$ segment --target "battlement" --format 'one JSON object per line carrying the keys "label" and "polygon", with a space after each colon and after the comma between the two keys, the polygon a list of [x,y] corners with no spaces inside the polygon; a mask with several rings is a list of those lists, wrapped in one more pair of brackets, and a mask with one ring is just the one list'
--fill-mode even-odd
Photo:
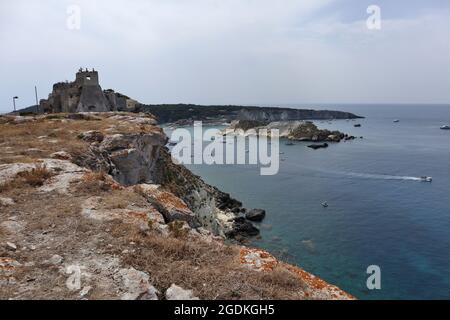
{"label": "battlement", "polygon": [[99,81],[98,72],[93,69],[90,71],[87,69],[83,70],[81,67],[78,72],[76,74],[76,81],[75,79],[76,84],[83,86],[91,86],[89,85],[97,86],[99,85]]}

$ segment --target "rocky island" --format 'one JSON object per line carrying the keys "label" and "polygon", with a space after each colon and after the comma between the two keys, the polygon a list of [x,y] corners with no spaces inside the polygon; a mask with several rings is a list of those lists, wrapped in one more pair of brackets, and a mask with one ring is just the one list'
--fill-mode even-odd
{"label": "rocky island", "polygon": [[[265,129],[268,135],[271,135],[271,130],[275,129],[279,130],[279,137],[297,141],[320,142],[339,142],[342,140],[352,140],[356,137],[337,131],[332,131],[325,129],[319,129],[316,125],[309,121],[282,121],[266,122],[254,120],[235,120],[223,131],[223,135],[249,134],[261,134],[259,129]],[[254,129],[251,131],[247,130]]]}
{"label": "rocky island", "polygon": [[263,250],[247,247],[230,239],[240,239],[259,234],[253,223],[264,219],[264,210],[246,210],[238,200],[210,185],[184,167],[173,163],[166,145],[168,140],[153,114],[136,112],[136,103],[122,94],[101,91],[96,71],[79,71],[75,83],[57,84],[47,100],[41,100],[39,115],[5,115],[0,117],[0,299],[169,299],[354,299],[351,295],[299,268],[284,262]]}

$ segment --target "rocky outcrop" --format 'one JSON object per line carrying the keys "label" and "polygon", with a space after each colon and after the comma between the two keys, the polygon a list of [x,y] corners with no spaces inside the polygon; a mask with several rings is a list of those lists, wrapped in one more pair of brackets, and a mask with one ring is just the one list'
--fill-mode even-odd
{"label": "rocky outcrop", "polygon": [[260,130],[265,129],[268,135],[271,135],[271,130],[275,129],[279,130],[279,137],[299,141],[306,141],[321,142],[325,141],[330,142],[339,142],[343,139],[345,139],[349,136],[338,131],[332,131],[325,129],[319,129],[314,123],[307,121],[277,121],[266,124],[264,122],[256,121],[241,120],[237,121],[233,121],[230,126],[222,132],[227,135],[240,134],[261,134]]}
{"label": "rocky outcrop", "polygon": [[247,221],[245,223],[235,219],[245,212],[245,208],[242,207],[242,203],[214,187],[207,184],[199,177],[195,175],[183,166],[172,162],[170,153],[167,148],[162,148],[160,154],[156,169],[157,173],[155,180],[165,188],[184,201],[187,205],[195,214],[201,225],[210,230],[215,234],[224,237],[237,238],[257,235],[260,231]]}

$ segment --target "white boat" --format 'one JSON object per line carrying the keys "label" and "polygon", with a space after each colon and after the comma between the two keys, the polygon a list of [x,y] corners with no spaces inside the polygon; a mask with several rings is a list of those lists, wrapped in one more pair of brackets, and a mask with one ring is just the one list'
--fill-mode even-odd
{"label": "white boat", "polygon": [[327,207],[329,206],[327,202],[323,202],[322,205],[322,206],[326,208]]}
{"label": "white boat", "polygon": [[450,126],[446,125],[444,125],[440,127],[440,129],[445,130],[450,130]]}
{"label": "white boat", "polygon": [[421,176],[420,178],[422,182],[432,182],[432,177],[425,176]]}
{"label": "white boat", "polygon": [[397,123],[401,121],[397,119],[392,122]]}

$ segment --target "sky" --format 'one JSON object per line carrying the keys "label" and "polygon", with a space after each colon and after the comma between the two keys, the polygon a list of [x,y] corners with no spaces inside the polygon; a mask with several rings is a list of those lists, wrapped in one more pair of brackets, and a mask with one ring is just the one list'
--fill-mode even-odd
{"label": "sky", "polygon": [[[71,0],[17,0],[0,2],[0,78],[0,113],[12,110],[12,96],[18,96],[17,107],[26,107],[35,104],[34,86],[37,85],[39,98],[46,98],[51,91],[53,83],[67,80],[72,81],[79,67],[97,69],[103,89],[113,89],[146,103],[244,104],[248,105],[297,103],[301,104],[332,103],[450,103],[450,1],[446,0],[164,0],[113,0],[103,1]],[[366,11],[371,4],[380,7],[381,29],[369,29],[366,22],[372,14]]]}

